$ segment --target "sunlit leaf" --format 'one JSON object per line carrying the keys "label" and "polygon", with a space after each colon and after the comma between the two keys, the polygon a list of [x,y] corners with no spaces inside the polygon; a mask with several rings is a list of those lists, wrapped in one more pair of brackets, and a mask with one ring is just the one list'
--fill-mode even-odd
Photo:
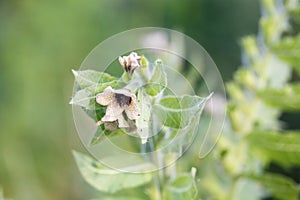
{"label": "sunlit leaf", "polygon": [[286,111],[290,111],[292,112],[299,111],[300,109],[300,85],[299,83],[297,84],[288,84],[282,88],[278,89],[269,88],[262,90],[259,91],[258,94],[266,103],[270,105]]}
{"label": "sunlit leaf", "polygon": [[257,42],[256,37],[252,36],[244,36],[246,37],[242,38],[242,45],[243,49],[251,62],[251,63],[255,61],[259,56],[260,55],[259,50],[257,44]]}
{"label": "sunlit leaf", "polygon": [[95,99],[95,95],[90,91],[87,90],[87,89],[84,89],[77,91],[72,99],[71,98],[70,104],[77,105],[87,109],[90,110],[94,109],[95,104],[90,102],[92,101],[91,100]]}
{"label": "sunlit leaf", "polygon": [[286,37],[281,40],[277,45],[273,47],[273,51],[282,59],[287,62],[300,74],[300,34],[294,37]]}
{"label": "sunlit leaf", "polygon": [[174,128],[183,128],[189,125],[193,118],[198,116],[201,112],[204,107],[205,103],[209,97],[205,98],[203,98],[196,96],[190,96],[186,95],[184,96],[179,97],[173,96],[167,96],[162,98],[159,102],[159,103],[154,105],[153,107],[153,111],[161,122],[166,126]]}
{"label": "sunlit leaf", "polygon": [[108,168],[92,158],[81,153],[73,151],[73,153],[77,164],[82,175],[85,180],[92,186],[98,190],[103,192],[112,193],[125,189],[137,187],[145,184],[151,181],[152,177],[152,173],[127,173]]}
{"label": "sunlit leaf", "polygon": [[263,161],[267,163],[273,161],[284,166],[300,165],[300,132],[289,132],[283,133],[266,131],[264,132],[254,132],[249,134],[246,139],[249,143],[253,153],[259,157]]}
{"label": "sunlit leaf", "polygon": [[150,83],[146,85],[146,90],[147,94],[152,95],[150,96],[155,96],[164,90],[167,85],[167,77],[165,72],[163,68],[163,64],[161,60],[157,60],[155,64],[155,66],[153,74],[149,82]]}
{"label": "sunlit leaf", "polygon": [[287,16],[283,14],[279,8],[280,7],[276,5],[275,1],[269,0],[264,0],[260,2],[262,2],[265,12],[265,16],[260,19],[260,23],[262,31],[264,34],[265,42],[268,44],[277,43],[280,39],[281,33],[287,29],[287,23],[286,25],[287,17]]}
{"label": "sunlit leaf", "polygon": [[141,59],[141,63],[142,67],[146,67],[150,64],[149,63],[146,57],[144,56],[142,56]]}
{"label": "sunlit leaf", "polygon": [[95,108],[95,99],[97,94],[103,92],[106,87],[110,86],[114,88],[118,83],[117,81],[110,81],[112,82],[108,82],[100,84],[93,85],[80,90],[76,91],[73,97],[70,102],[70,104],[76,105],[88,110],[94,110]]}
{"label": "sunlit leaf", "polygon": [[246,69],[241,69],[237,71],[234,75],[234,77],[235,81],[241,85],[244,85],[250,88],[251,90],[254,86],[255,88],[255,72],[247,69],[245,68]]}
{"label": "sunlit leaf", "polygon": [[275,197],[282,200],[298,200],[299,190],[299,188],[293,180],[287,177],[278,174],[264,173],[265,174],[255,175],[250,175],[244,176],[255,181],[259,183],[269,191]]}
{"label": "sunlit leaf", "polygon": [[109,82],[116,80],[118,79],[106,73],[96,71],[92,70],[88,70],[78,71],[72,70],[73,74],[74,74],[76,83],[80,86],[79,87],[83,89],[84,88],[92,86],[98,84]]}
{"label": "sunlit leaf", "polygon": [[155,96],[161,92],[163,89],[165,87],[159,84],[154,83],[150,83],[146,85],[146,91],[148,95]]}

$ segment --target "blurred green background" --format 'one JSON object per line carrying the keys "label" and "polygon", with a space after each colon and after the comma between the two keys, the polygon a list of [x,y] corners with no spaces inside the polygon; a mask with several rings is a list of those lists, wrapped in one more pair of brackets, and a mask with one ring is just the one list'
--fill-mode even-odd
{"label": "blurred green background", "polygon": [[182,32],[190,36],[204,46],[216,63],[222,73],[224,80],[229,80],[233,72],[240,64],[240,54],[239,39],[244,35],[257,33],[258,21],[260,10],[258,0],[193,0],[179,1],[167,0],[163,1],[159,0],[146,1],[142,0],[131,1],[127,0],[93,0],[85,1],[81,0],[49,1],[25,0],[0,0],[0,184],[4,189],[6,196],[16,199],[28,200],[37,199],[87,199],[94,196],[96,192],[84,182],[72,158],[71,149],[80,147],[72,117],[71,107],[68,103],[72,94],[73,80],[71,69],[78,69],[85,56],[99,43],[114,34],[133,28],[147,26],[156,26],[174,29]]}

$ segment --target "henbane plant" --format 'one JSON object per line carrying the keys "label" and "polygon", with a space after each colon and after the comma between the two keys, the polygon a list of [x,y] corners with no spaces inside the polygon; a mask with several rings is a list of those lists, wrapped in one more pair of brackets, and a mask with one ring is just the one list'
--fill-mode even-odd
{"label": "henbane plant", "polygon": [[[121,167],[117,170],[109,168],[92,158],[77,152],[74,153],[79,168],[86,181],[103,193],[101,199],[112,197],[122,199],[130,193],[129,199],[196,199],[197,191],[194,181],[196,172],[193,167],[189,173],[177,174],[171,160],[175,160],[183,154],[184,147],[192,142],[194,133],[197,128],[201,113],[207,100],[210,96],[204,98],[194,95],[176,95],[167,87],[168,79],[163,62],[158,59],[152,64],[144,57],[133,52],[126,56],[119,56],[120,65],[115,67],[123,67],[124,73],[118,78],[107,73],[90,70],[78,71],[73,71],[76,83],[74,95],[70,103],[76,106],[80,106],[98,127],[94,135],[90,140],[90,146],[100,145],[107,140],[116,138],[120,136],[128,136],[133,147],[138,149],[141,155],[141,165],[136,165]],[[133,195],[130,189],[139,187],[141,191]],[[132,171],[128,169],[133,169],[134,173],[127,173]],[[137,143],[135,138],[140,138]],[[111,159],[121,159],[119,158],[107,158]],[[159,151],[156,149],[164,149]]]}

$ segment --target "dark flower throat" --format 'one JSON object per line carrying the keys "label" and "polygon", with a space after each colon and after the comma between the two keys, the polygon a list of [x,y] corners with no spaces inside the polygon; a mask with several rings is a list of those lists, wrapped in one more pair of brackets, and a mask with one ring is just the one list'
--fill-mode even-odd
{"label": "dark flower throat", "polygon": [[132,101],[131,97],[126,96],[126,95],[115,93],[115,98],[120,107],[122,107],[126,105],[128,106],[131,102]]}

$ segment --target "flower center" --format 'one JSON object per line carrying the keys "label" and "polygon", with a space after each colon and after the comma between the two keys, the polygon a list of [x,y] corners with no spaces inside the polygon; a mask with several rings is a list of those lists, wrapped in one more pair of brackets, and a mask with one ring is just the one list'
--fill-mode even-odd
{"label": "flower center", "polygon": [[117,102],[120,106],[121,107],[125,106],[126,105],[128,106],[131,102],[132,101],[131,97],[126,96],[126,95],[115,93],[115,98]]}

